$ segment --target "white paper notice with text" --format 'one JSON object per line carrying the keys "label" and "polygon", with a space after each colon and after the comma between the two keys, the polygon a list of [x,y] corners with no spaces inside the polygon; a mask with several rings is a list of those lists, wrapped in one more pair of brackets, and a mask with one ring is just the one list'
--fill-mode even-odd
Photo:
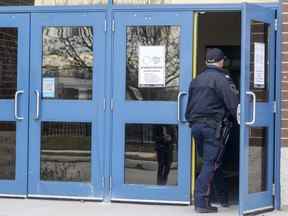
{"label": "white paper notice with text", "polygon": [[165,87],[165,54],[166,50],[165,46],[139,46],[138,54],[139,58],[139,63],[138,67],[139,71],[138,78],[138,87],[142,88],[149,87]]}
{"label": "white paper notice with text", "polygon": [[258,43],[254,43],[254,83],[254,88],[261,88],[261,89],[265,88],[265,45],[266,44],[257,42]]}

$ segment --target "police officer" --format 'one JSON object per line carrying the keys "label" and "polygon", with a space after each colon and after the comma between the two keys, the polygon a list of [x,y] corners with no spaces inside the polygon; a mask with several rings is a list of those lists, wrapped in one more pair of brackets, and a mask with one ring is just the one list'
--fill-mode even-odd
{"label": "police officer", "polygon": [[200,213],[210,213],[218,211],[217,207],[211,206],[210,201],[211,187],[215,173],[218,167],[217,162],[220,153],[223,149],[220,139],[216,138],[217,129],[219,125],[227,115],[229,115],[236,119],[237,111],[237,107],[239,103],[239,93],[234,84],[227,71],[223,69],[224,63],[224,53],[218,48],[208,49],[206,56],[206,67],[191,83],[189,89],[189,96],[185,116],[191,128],[192,134],[196,141],[197,145],[202,146],[203,154],[203,164],[200,173],[197,178],[195,192],[195,210]]}

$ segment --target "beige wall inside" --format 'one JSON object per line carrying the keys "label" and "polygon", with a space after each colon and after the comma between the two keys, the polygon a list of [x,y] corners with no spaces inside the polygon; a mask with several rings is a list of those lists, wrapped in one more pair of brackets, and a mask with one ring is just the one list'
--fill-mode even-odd
{"label": "beige wall inside", "polygon": [[207,13],[205,14],[199,15],[198,29],[197,60],[197,73],[205,66],[205,54],[207,46],[240,46],[241,42],[241,17],[239,13]]}

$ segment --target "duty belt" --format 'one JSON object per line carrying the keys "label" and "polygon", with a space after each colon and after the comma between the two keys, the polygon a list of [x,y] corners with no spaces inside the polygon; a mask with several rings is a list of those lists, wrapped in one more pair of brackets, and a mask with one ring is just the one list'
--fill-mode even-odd
{"label": "duty belt", "polygon": [[220,122],[216,120],[209,118],[207,118],[203,117],[205,118],[201,118],[193,119],[190,123],[190,128],[193,125],[198,123],[199,125],[199,123],[208,125],[210,127],[215,129],[219,126]]}

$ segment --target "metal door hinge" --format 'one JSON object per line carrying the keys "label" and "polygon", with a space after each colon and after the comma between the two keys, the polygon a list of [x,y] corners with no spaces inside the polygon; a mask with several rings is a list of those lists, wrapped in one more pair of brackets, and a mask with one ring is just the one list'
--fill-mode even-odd
{"label": "metal door hinge", "polygon": [[112,32],[115,32],[115,20],[113,18],[112,23]]}
{"label": "metal door hinge", "polygon": [[272,187],[272,195],[275,196],[275,184],[273,184]]}
{"label": "metal door hinge", "polygon": [[105,18],[104,25],[104,31],[106,34],[107,30],[107,20]]}
{"label": "metal door hinge", "polygon": [[114,109],[114,102],[113,98],[111,98],[110,103],[110,110],[113,111]]}
{"label": "metal door hinge", "polygon": [[278,19],[275,19],[275,31],[278,31]]}
{"label": "metal door hinge", "polygon": [[277,113],[277,102],[275,101],[273,101],[273,112],[276,113]]}

